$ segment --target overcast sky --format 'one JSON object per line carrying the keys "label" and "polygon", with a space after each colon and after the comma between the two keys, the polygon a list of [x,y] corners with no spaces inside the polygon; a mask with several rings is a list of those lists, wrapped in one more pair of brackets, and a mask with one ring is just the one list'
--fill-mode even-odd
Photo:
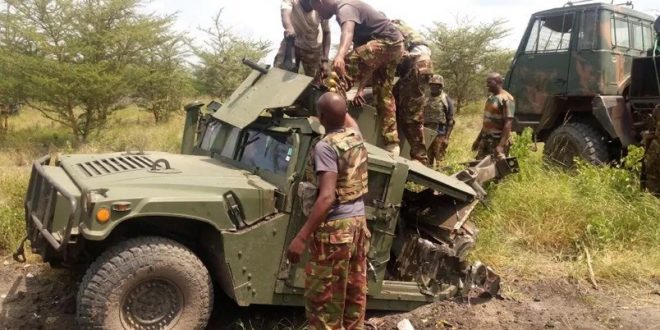
{"label": "overcast sky", "polygon": [[[567,1],[550,0],[546,1],[532,0],[456,0],[452,1],[440,0],[365,0],[379,10],[385,12],[389,18],[400,18],[417,28],[429,27],[435,20],[452,25],[457,14],[471,16],[475,22],[489,21],[495,18],[506,18],[511,31],[509,36],[502,41],[502,47],[516,49],[528,22],[530,15],[534,12],[564,5]],[[275,48],[282,39],[282,31],[279,8],[282,0],[152,0],[149,9],[162,14],[178,13],[177,29],[188,32],[191,37],[198,38],[202,36],[196,29],[200,26],[209,27],[216,12],[224,7],[221,19],[241,35],[270,40]],[[656,0],[634,0],[635,9],[655,15],[660,13],[660,1]],[[333,27],[333,43],[339,40],[337,23],[334,19],[330,22]],[[615,0],[617,4],[624,0]],[[272,52],[268,59],[273,57]]]}

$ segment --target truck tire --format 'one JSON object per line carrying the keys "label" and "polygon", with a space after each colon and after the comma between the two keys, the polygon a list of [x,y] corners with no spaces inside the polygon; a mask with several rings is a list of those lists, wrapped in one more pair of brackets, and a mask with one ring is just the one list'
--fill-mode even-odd
{"label": "truck tire", "polygon": [[172,240],[159,237],[140,237],[121,242],[105,251],[88,269],[81,283],[77,297],[77,322],[82,329],[203,329],[208,322],[211,313],[213,301],[213,288],[208,271],[202,262],[191,250]]}
{"label": "truck tire", "polygon": [[586,124],[576,122],[572,122],[559,127],[552,132],[546,141],[544,149],[544,154],[547,160],[551,163],[560,165],[569,168],[574,166],[574,161],[575,157],[580,157],[591,164],[598,165],[609,163],[609,154],[604,136],[594,128]]}

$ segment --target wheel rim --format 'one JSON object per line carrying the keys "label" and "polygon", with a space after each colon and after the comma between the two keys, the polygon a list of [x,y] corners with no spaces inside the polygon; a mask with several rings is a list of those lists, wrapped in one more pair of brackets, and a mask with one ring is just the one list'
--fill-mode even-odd
{"label": "wheel rim", "polygon": [[175,325],[175,321],[181,313],[183,302],[183,297],[178,287],[168,280],[160,279],[152,279],[142,282],[132,288],[123,298],[121,312],[122,320],[129,329],[152,330],[170,329]]}

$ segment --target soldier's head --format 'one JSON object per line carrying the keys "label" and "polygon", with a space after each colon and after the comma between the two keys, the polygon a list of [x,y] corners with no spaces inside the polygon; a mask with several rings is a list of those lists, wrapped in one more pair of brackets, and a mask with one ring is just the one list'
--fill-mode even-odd
{"label": "soldier's head", "polygon": [[437,74],[432,76],[429,82],[431,94],[433,96],[438,96],[443,93],[442,92],[444,88],[444,79],[441,75],[437,75]]}
{"label": "soldier's head", "polygon": [[335,15],[337,8],[338,0],[308,0],[313,10],[317,11],[323,19],[329,19]]}
{"label": "soldier's head", "polygon": [[500,92],[503,86],[504,81],[501,75],[498,73],[493,72],[488,74],[486,80],[486,85],[488,89],[488,91],[494,94],[496,94]]}
{"label": "soldier's head", "polygon": [[340,94],[329,92],[322,95],[317,102],[318,115],[321,123],[325,128],[328,131],[344,128],[345,126],[346,116],[348,112],[346,101]]}

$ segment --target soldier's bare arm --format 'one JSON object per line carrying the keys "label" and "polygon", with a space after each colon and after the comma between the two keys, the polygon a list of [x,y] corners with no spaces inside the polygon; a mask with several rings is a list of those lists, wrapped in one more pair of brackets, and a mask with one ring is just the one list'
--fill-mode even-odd
{"label": "soldier's bare arm", "polygon": [[317,230],[320,225],[326,218],[332,206],[336,200],[336,185],[338,174],[333,172],[319,172],[318,178],[319,186],[319,194],[313,206],[310,214],[302,228],[290,244],[287,253],[287,259],[294,264],[298,262],[306,246],[306,242],[312,234]]}
{"label": "soldier's bare arm", "polygon": [[503,154],[506,147],[508,145],[511,134],[512,128],[513,118],[509,117],[510,111],[509,106],[510,106],[508,101],[503,102],[504,112],[505,116],[506,116],[502,132],[500,141],[497,147],[497,152]]}
{"label": "soldier's bare arm", "polygon": [[281,17],[282,23],[284,30],[284,37],[286,38],[295,37],[295,31],[294,29],[291,21],[292,9],[282,9],[281,12]]}
{"label": "soldier's bare arm", "polygon": [[341,33],[339,49],[333,63],[333,67],[334,71],[343,76],[346,75],[345,57],[352,44],[354,33],[355,25],[355,21],[347,21],[342,24],[341,29]]}

